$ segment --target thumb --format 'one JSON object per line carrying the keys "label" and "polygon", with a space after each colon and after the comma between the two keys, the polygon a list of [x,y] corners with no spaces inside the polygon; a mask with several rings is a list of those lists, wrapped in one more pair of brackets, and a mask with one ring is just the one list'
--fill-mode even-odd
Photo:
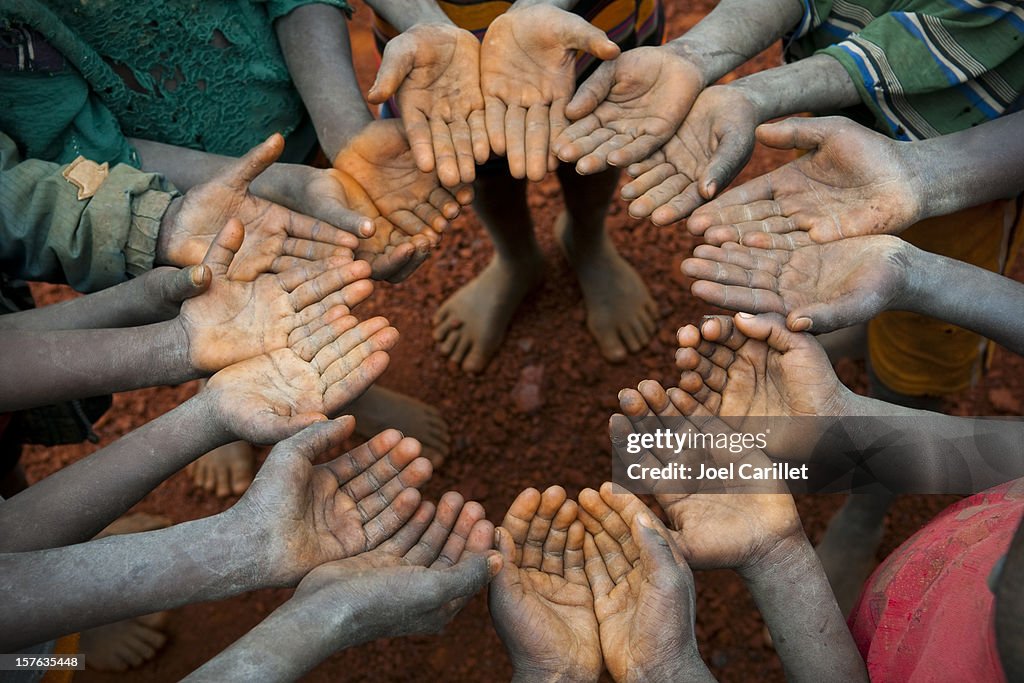
{"label": "thumb", "polygon": [[250,183],[277,160],[283,151],[285,143],[283,136],[275,132],[262,143],[251,149],[243,156],[231,163],[217,174],[216,179],[237,190],[247,190]]}
{"label": "thumb", "polygon": [[565,108],[566,117],[574,121],[580,119],[594,111],[600,103],[606,99],[614,83],[615,63],[603,63],[579,87]]}
{"label": "thumb", "polygon": [[415,41],[403,40],[405,33],[388,42],[383,53],[381,63],[374,82],[367,94],[367,100],[373,104],[380,104],[396,94],[398,89],[414,67],[416,48]]}
{"label": "thumb", "polygon": [[673,544],[669,538],[668,533],[660,521],[655,519],[651,513],[645,510],[635,516],[631,525],[631,532],[639,547],[641,560],[648,575],[654,576],[667,571],[675,572],[678,567],[677,553],[673,552]]}
{"label": "thumb", "polygon": [[621,53],[618,45],[609,39],[605,32],[591,24],[581,16],[566,12],[565,23],[561,32],[561,42],[567,49],[581,50],[591,54],[603,60],[610,60],[615,58]]}
{"label": "thumb", "polygon": [[343,416],[335,420],[328,420],[324,415],[316,413],[304,413],[288,418],[279,418],[272,421],[280,432],[288,431],[274,448],[268,458],[273,457],[275,452],[296,452],[312,462],[316,461],[323,454],[341,446],[345,439],[353,434],[355,427],[355,419],[350,416]]}
{"label": "thumb", "polygon": [[834,123],[829,123],[825,120],[813,118],[794,117],[773,123],[763,124],[757,127],[755,134],[758,141],[766,146],[778,149],[790,149],[813,150],[817,148],[831,135],[835,132]]}
{"label": "thumb", "polygon": [[464,553],[457,563],[448,568],[440,570],[440,585],[442,596],[442,603],[448,602],[473,595],[489,583],[499,572],[502,566],[502,559],[499,553],[492,551],[486,554],[476,553]]}
{"label": "thumb", "polygon": [[203,259],[202,264],[210,271],[212,276],[222,276],[226,274],[233,259],[241,247],[245,236],[245,231],[241,222],[236,217],[228,220],[214,238]]}
{"label": "thumb", "polygon": [[754,139],[748,134],[727,131],[720,140],[718,147],[712,155],[698,182],[698,191],[705,200],[711,200],[719,190],[725,187],[734,179],[750,158],[754,147]]}
{"label": "thumb", "polygon": [[766,313],[758,315],[747,313],[739,313],[734,316],[734,322],[737,330],[751,339],[765,342],[771,348],[781,353],[786,353],[794,347],[798,338],[796,334],[787,328],[785,319],[779,313]]}
{"label": "thumb", "polygon": [[173,273],[163,277],[161,284],[161,295],[164,301],[173,304],[179,304],[185,300],[201,294],[208,289],[212,279],[212,273],[209,267],[201,264],[180,269]]}
{"label": "thumb", "polygon": [[790,312],[786,320],[787,328],[793,332],[812,332],[816,334],[829,332],[862,322],[862,316],[858,315],[861,302],[856,296],[845,296],[833,302],[808,304],[797,308]]}

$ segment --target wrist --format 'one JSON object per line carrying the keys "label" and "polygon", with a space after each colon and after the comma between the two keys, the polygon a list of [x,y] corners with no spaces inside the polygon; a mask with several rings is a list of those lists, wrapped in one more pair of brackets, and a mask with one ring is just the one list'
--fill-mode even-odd
{"label": "wrist", "polygon": [[151,356],[158,362],[158,368],[151,368],[154,378],[162,379],[161,384],[177,384],[200,378],[205,374],[195,366],[191,359],[189,338],[179,316],[171,320],[150,324],[145,327],[152,335],[152,340],[148,345],[152,352]]}
{"label": "wrist", "polygon": [[711,681],[715,680],[699,652],[696,641],[691,639],[690,645],[686,647],[685,651],[672,653],[671,658],[665,661],[649,662],[635,670],[629,671],[624,681],[628,683],[643,683],[647,681],[677,681],[698,682]]}
{"label": "wrist", "polygon": [[599,675],[587,676],[583,672],[573,669],[561,670],[543,669],[526,666],[514,665],[514,671],[511,679],[513,683],[593,683],[599,680]]}
{"label": "wrist", "polygon": [[959,175],[950,171],[949,164],[936,164],[933,160],[949,156],[930,140],[918,142],[900,142],[892,141],[893,152],[892,156],[904,164],[909,194],[916,199],[915,216],[912,224],[931,217],[952,213],[962,207],[956,200],[956,191],[947,184],[946,179]]}
{"label": "wrist", "polygon": [[192,421],[193,428],[200,426],[205,431],[204,438],[210,445],[204,452],[235,441],[238,437],[228,425],[223,416],[220,404],[220,390],[216,387],[207,382],[205,386],[185,404],[194,415],[196,419]]}
{"label": "wrist", "polygon": [[160,220],[158,232],[155,246],[154,265],[173,265],[180,266],[189,264],[177,263],[173,253],[177,220],[184,197],[178,196],[171,201]]}
{"label": "wrist", "polygon": [[699,79],[699,87],[701,91],[710,84],[718,80],[723,74],[717,73],[711,62],[706,56],[707,52],[701,41],[690,39],[684,36],[659,46],[655,49],[665,51],[677,59],[691,66],[695,74]]}
{"label": "wrist", "polygon": [[799,580],[800,570],[810,559],[817,561],[814,551],[801,527],[795,533],[777,539],[772,544],[753,556],[736,570],[754,593],[757,586],[761,586],[787,580]]}

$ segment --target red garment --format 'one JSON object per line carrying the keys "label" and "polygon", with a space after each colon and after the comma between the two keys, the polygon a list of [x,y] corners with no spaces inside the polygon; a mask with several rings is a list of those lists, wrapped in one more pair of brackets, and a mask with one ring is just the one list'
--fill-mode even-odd
{"label": "red garment", "polygon": [[871,681],[879,683],[970,682],[1005,681],[995,642],[994,623],[994,596],[987,582],[996,562],[1006,554],[1024,512],[1024,479],[1019,479],[965,499],[949,507],[887,557],[870,578],[848,623],[867,666]]}

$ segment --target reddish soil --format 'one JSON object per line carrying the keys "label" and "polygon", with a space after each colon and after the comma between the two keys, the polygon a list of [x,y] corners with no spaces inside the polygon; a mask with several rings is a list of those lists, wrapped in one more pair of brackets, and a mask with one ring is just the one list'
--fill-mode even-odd
{"label": "reddish soil", "polygon": [[[467,210],[432,259],[404,284],[381,287],[362,313],[385,314],[403,335],[382,384],[416,396],[439,407],[450,422],[455,451],[425,489],[433,500],[451,488],[483,503],[495,524],[522,488],[562,484],[574,495],[611,477],[610,448],[606,432],[607,419],[616,409],[616,392],[647,377],[674,384],[674,331],[708,312],[708,307],[693,298],[677,265],[695,244],[680,226],[660,228],[628,218],[621,203],[614,206],[609,222],[615,243],[644,276],[660,306],[663,317],[657,337],[640,355],[617,367],[604,362],[585,328],[581,292],[549,233],[561,203],[556,182],[551,178],[531,188],[530,203],[550,268],[545,286],[527,300],[512,324],[505,344],[483,377],[467,377],[439,356],[432,343],[430,318],[440,303],[486,265],[492,250],[479,222]],[[378,642],[333,656],[306,677],[311,681],[507,681],[511,668],[490,623],[484,594],[479,596],[457,617],[443,636]],[[762,622],[745,588],[733,573],[718,570],[697,575],[697,629],[701,651],[721,681],[783,681],[780,663],[762,635]],[[178,680],[241,636],[290,595],[286,590],[266,590],[215,603],[188,606],[171,612],[168,644],[160,656],[145,668],[123,675],[81,674],[79,681]],[[1000,349],[982,386],[952,399],[950,409],[961,414],[1020,414],[1024,390],[1024,361]],[[123,393],[97,429],[105,444],[172,408],[195,392],[193,385]],[[136,509],[162,513],[179,522],[216,514],[233,504],[196,491],[180,472],[149,495]],[[893,506],[879,557],[883,557],[955,498],[908,495]],[[23,462],[33,482],[98,448],[90,445],[28,450]],[[822,495],[798,500],[809,538],[815,542],[843,498]],[[376,67],[365,7],[358,8],[354,44],[362,79],[368,85]],[[512,391],[526,368],[534,377],[542,367],[540,392],[543,408],[529,415],[518,412]],[[693,13],[683,13],[683,3],[670,3],[670,36],[694,23],[713,3],[689,3]],[[765,172],[786,158],[760,148],[742,179]],[[840,366],[840,375],[853,386],[863,388],[863,368],[851,363]],[[49,303],[70,294],[63,288],[39,287],[40,300]],[[756,60],[755,69],[779,63],[775,48]]]}

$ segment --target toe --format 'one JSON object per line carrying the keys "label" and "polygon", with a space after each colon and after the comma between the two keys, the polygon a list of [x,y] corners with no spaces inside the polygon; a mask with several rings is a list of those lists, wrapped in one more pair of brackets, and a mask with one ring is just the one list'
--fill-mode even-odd
{"label": "toe", "polygon": [[439,345],[439,350],[442,355],[447,357],[451,357],[458,343],[459,343],[463,336],[459,330],[452,330]]}

